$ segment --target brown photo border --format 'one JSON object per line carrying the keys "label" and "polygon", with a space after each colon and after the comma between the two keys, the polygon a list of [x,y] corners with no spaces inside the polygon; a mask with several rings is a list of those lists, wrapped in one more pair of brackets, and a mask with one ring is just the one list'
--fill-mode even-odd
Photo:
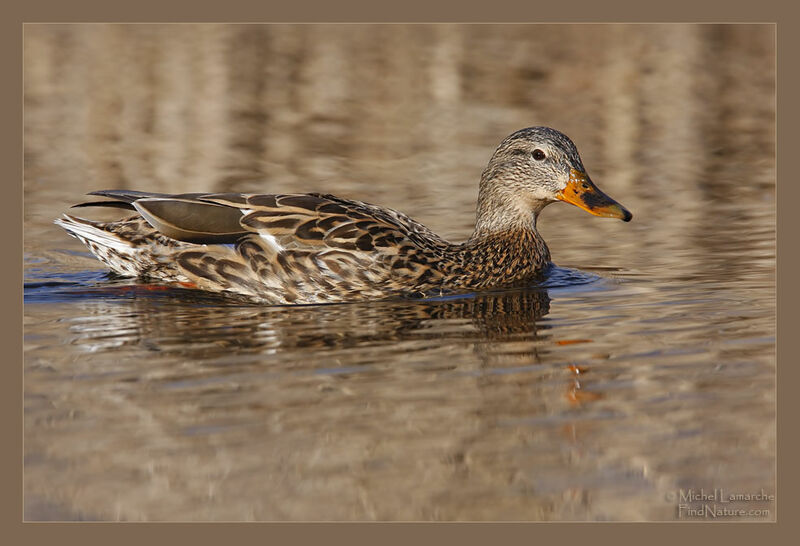
{"label": "brown photo border", "polygon": [[[789,161],[780,161],[780,152],[798,148],[797,103],[790,98],[800,96],[797,79],[798,20],[788,2],[763,0],[704,3],[683,0],[652,4],[631,1],[597,2],[585,0],[547,4],[523,0],[494,0],[490,2],[420,2],[384,3],[364,1],[296,1],[282,5],[253,0],[231,0],[216,4],[143,0],[113,5],[108,2],[82,0],[63,2],[45,0],[4,7],[0,53],[3,57],[7,83],[2,86],[4,131],[2,146],[5,194],[2,218],[5,251],[12,253],[17,265],[2,269],[5,307],[2,332],[3,346],[16,348],[5,364],[2,401],[4,426],[2,518],[4,535],[13,543],[140,544],[146,540],[207,543],[277,540],[283,543],[384,542],[388,539],[405,544],[424,538],[431,541],[456,540],[466,543],[532,543],[550,539],[569,544],[582,539],[647,543],[656,538],[670,542],[689,539],[692,544],[707,540],[728,544],[776,543],[795,526],[793,487],[796,482],[794,423],[783,426],[782,416],[797,414],[798,399],[787,392],[797,377],[792,355],[797,354],[797,336],[790,335],[797,318],[797,288],[792,281],[792,272],[800,269],[795,245],[786,242],[779,233],[793,233],[800,216],[789,209],[797,201],[799,182],[785,176],[789,174]],[[778,330],[778,454],[777,523],[557,523],[254,523],[88,523],[23,523],[22,482],[23,433],[22,418],[22,262],[23,247],[22,226],[22,36],[24,24],[50,22],[405,22],[508,23],[655,22],[776,23],[778,91],[777,137],[778,163],[777,213],[778,223]]]}

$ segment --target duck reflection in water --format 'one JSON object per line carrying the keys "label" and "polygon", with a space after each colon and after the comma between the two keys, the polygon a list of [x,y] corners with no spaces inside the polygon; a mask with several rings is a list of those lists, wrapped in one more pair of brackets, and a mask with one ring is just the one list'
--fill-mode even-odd
{"label": "duck reflection in water", "polygon": [[[463,369],[460,357],[427,352],[432,348],[468,345],[480,368],[471,372],[479,374],[484,382],[506,381],[512,371],[542,369],[537,381],[566,374],[567,399],[577,404],[595,398],[581,390],[580,380],[588,370],[586,366],[560,360],[551,354],[553,347],[589,340],[556,340],[541,319],[549,313],[551,300],[546,288],[533,288],[428,299],[325,305],[264,307],[233,304],[231,298],[200,291],[134,284],[104,285],[94,301],[83,300],[93,308],[86,315],[103,316],[101,329],[97,320],[76,321],[70,330],[78,336],[72,341],[93,353],[119,350],[121,346],[144,346],[165,358],[191,360],[198,366],[225,369],[227,374],[235,370],[263,370],[264,366],[280,360],[282,368],[297,371],[336,368],[340,351],[348,351],[348,370],[355,372],[383,364],[387,357],[387,346],[393,346],[394,366],[407,362],[421,369],[442,371]],[[124,298],[124,306],[116,305],[112,292]]]}
{"label": "duck reflection in water", "polygon": [[[442,339],[486,341],[540,340],[536,322],[549,312],[550,299],[546,289],[518,290],[443,298],[365,303],[279,307],[261,307],[232,304],[229,298],[191,290],[137,285],[116,286],[116,295],[126,298],[125,308],[113,304],[108,287],[96,293],[98,300],[83,302],[92,307],[92,314],[109,315],[105,328],[98,330],[95,325],[76,341],[82,344],[116,337],[115,332],[128,344],[146,344],[155,350],[163,351],[178,347],[184,356],[202,359],[221,357],[235,349],[238,354],[283,351],[298,349],[347,349],[362,346],[373,346],[408,340]],[[81,331],[80,324],[74,324],[73,331]]]}

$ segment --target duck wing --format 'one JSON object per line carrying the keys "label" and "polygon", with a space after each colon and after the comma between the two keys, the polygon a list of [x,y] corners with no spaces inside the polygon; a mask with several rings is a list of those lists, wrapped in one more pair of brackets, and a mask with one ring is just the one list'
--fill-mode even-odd
{"label": "duck wing", "polygon": [[[136,258],[143,263],[140,274],[190,282],[205,290],[236,292],[274,303],[308,303],[346,300],[356,297],[381,297],[424,290],[438,286],[443,276],[440,266],[451,245],[423,225],[397,211],[325,194],[288,194],[272,195],[217,193],[172,195],[116,190],[95,192],[124,208],[134,208],[142,217],[100,227],[121,237],[135,225],[142,231],[144,222],[154,230],[147,238],[147,251],[135,250]],[[175,269],[162,274],[166,264]],[[146,245],[132,245],[138,250]]]}
{"label": "duck wing", "polygon": [[207,193],[165,194],[124,190],[101,190],[90,194],[111,198],[111,201],[85,203],[76,206],[112,206],[135,209],[160,233],[176,240],[198,244],[232,244],[251,234],[257,234],[281,249],[312,247],[318,249],[325,247],[354,251],[380,251],[396,254],[406,244],[436,248],[448,244],[425,226],[397,211],[357,201],[349,200],[326,194],[280,194],[272,195],[225,193]]}

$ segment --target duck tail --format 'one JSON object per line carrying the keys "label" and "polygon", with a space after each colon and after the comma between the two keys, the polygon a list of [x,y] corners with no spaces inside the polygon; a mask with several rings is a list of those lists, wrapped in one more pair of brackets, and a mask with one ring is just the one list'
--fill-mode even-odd
{"label": "duck tail", "polygon": [[98,259],[104,263],[116,273],[125,276],[138,276],[143,274],[142,268],[137,256],[139,252],[135,245],[107,228],[106,224],[64,214],[53,222],[66,230],[68,234],[80,240]]}

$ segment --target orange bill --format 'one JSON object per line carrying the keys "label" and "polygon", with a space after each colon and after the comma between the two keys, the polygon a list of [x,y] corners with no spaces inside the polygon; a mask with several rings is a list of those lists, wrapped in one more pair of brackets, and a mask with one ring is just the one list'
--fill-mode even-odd
{"label": "orange bill", "polygon": [[558,199],[572,204],[596,216],[618,218],[626,222],[631,220],[632,214],[620,204],[605,194],[596,187],[585,172],[571,169],[569,182],[566,187],[557,194]]}

